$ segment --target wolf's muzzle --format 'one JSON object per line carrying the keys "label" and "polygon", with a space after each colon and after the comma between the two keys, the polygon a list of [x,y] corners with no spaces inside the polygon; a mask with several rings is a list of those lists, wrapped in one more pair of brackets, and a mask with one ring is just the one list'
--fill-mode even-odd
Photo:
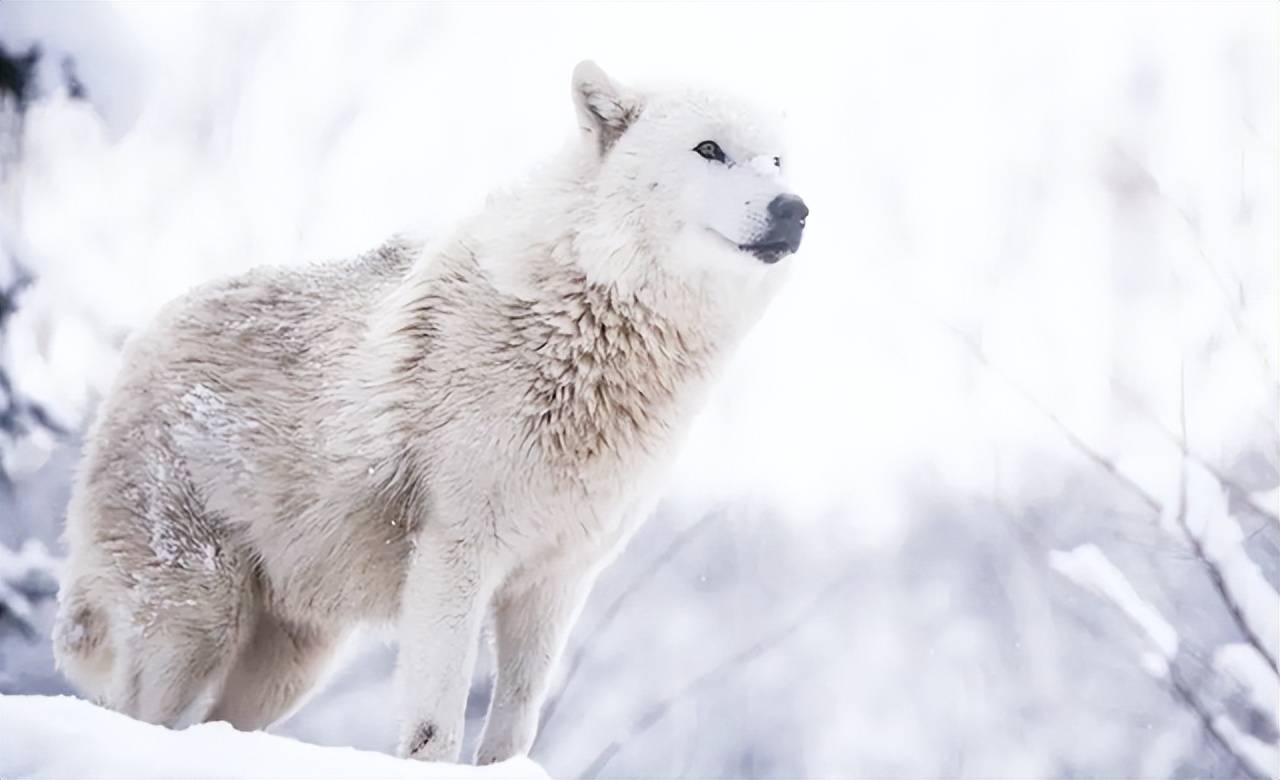
{"label": "wolf's muzzle", "polygon": [[790,194],[782,194],[774,198],[766,208],[770,218],[769,230],[758,241],[741,247],[766,263],[775,263],[784,256],[798,250],[809,211],[803,200],[798,196]]}

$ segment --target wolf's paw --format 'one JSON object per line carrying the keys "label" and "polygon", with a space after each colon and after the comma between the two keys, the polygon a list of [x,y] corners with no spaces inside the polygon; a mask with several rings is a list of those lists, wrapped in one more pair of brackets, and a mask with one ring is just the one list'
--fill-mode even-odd
{"label": "wolf's paw", "polygon": [[476,758],[476,766],[484,766],[500,762],[512,757],[515,753],[500,751],[496,751],[489,749],[481,749]]}
{"label": "wolf's paw", "polygon": [[453,762],[457,760],[459,745],[456,737],[445,733],[433,722],[424,721],[411,728],[402,740],[399,753],[403,757],[416,760]]}

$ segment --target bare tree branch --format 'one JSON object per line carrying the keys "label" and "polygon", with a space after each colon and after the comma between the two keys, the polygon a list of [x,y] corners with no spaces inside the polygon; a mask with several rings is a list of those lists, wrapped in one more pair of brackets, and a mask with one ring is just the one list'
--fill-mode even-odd
{"label": "bare tree branch", "polygon": [[1178,674],[1173,664],[1169,664],[1168,689],[1175,699],[1189,709],[1199,721],[1205,734],[1226,753],[1230,756],[1250,780],[1266,780],[1265,776],[1255,772],[1250,763],[1236,752],[1226,736],[1222,734],[1214,718],[1196,696],[1191,688]]}
{"label": "bare tree branch", "polygon": [[[1141,500],[1158,516],[1163,514],[1163,505],[1158,499],[1118,469],[1114,462],[1087,444],[1056,415],[1018,382],[993,364],[982,349],[967,335],[945,321],[935,320],[943,327],[956,336],[981,364],[1012,389],[1030,405],[1051,421],[1073,447]],[[1276,659],[1266,652],[1265,646],[1244,616],[1243,612],[1228,588],[1219,567],[1208,558],[1199,539],[1189,532],[1184,520],[1182,528],[1193,553],[1202,564],[1215,591],[1239,633],[1268,663],[1275,672],[1280,673]],[[1185,460],[1187,449],[1184,435],[1178,442]],[[1185,408],[1183,413],[1185,429]]]}
{"label": "bare tree branch", "polygon": [[935,318],[935,322],[952,334],[961,342],[977,361],[1056,427],[1076,451],[1107,473],[1136,497],[1152,511],[1159,514],[1161,510],[1161,503],[1148,491],[1118,468],[1115,463],[1083,440],[1055,413],[1045,405],[1022,384],[993,363],[982,348],[968,335],[950,323]]}
{"label": "bare tree branch", "polygon": [[1266,646],[1246,618],[1241,607],[1227,585],[1220,566],[1208,556],[1201,539],[1190,527],[1187,516],[1187,464],[1189,457],[1187,442],[1185,395],[1185,366],[1180,364],[1179,385],[1179,420],[1180,428],[1178,443],[1182,454],[1179,505],[1176,517],[1178,526],[1195,556],[1199,559],[1220,599],[1240,632],[1248,642],[1268,664],[1274,673],[1280,676],[1280,667],[1276,658],[1267,652]]}
{"label": "bare tree branch", "polygon": [[[661,553],[654,557],[650,564],[632,578],[629,584],[605,609],[589,634],[593,636],[607,631],[632,597],[646,585],[653,581],[654,576],[680,554],[687,545],[714,522],[724,516],[721,508],[710,512],[678,533]],[[535,739],[535,746],[550,729],[560,704],[588,654],[589,642],[579,642],[571,658],[562,684],[558,693],[548,701],[543,711],[542,724]]]}
{"label": "bare tree branch", "polygon": [[622,749],[625,745],[661,721],[673,706],[738,668],[751,662],[783,643],[798,629],[811,619],[825,604],[853,580],[856,570],[851,569],[822,588],[812,600],[790,620],[777,625],[750,645],[735,653],[652,706],[634,723],[626,736],[610,742],[578,776],[582,778],[597,778],[608,764]]}
{"label": "bare tree branch", "polygon": [[1185,433],[1185,420],[1183,424],[1184,432],[1182,436],[1172,430],[1144,403],[1136,392],[1130,388],[1120,384],[1120,390],[1129,400],[1132,406],[1148,419],[1154,428],[1183,453],[1216,479],[1221,484],[1235,493],[1246,505],[1253,512],[1276,523],[1280,523],[1280,513],[1259,504],[1253,499],[1248,490],[1234,481],[1220,469],[1201,456],[1190,450]]}
{"label": "bare tree branch", "polygon": [[1218,271],[1217,265],[1209,256],[1204,246],[1199,227],[1194,218],[1186,208],[1177,203],[1166,193],[1157,187],[1157,191],[1162,200],[1178,215],[1191,235],[1197,254],[1223,300],[1223,306],[1236,331],[1254,353],[1268,380],[1275,386],[1277,382],[1276,373],[1264,347],[1250,330],[1241,315],[1241,309],[1233,298],[1226,282]]}

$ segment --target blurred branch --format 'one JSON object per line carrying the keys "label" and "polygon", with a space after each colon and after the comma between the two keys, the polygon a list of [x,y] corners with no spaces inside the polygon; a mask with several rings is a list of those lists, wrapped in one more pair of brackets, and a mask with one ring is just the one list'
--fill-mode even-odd
{"label": "blurred branch", "polygon": [[[14,386],[4,365],[0,362],[0,434],[6,434],[15,439],[27,432],[32,423],[57,436],[66,436],[69,432],[67,427],[58,422],[40,403],[22,397]],[[13,282],[6,288],[0,288],[0,337],[2,337],[9,318],[18,308],[18,299],[23,291],[33,283],[33,277],[20,263],[11,259]],[[0,470],[0,485],[8,478]]]}
{"label": "blurred branch", "polygon": [[1051,567],[1078,586],[1088,591],[1120,611],[1143,636],[1152,651],[1142,655],[1142,666],[1151,677],[1157,680],[1201,722],[1204,732],[1241,766],[1251,778],[1259,776],[1253,773],[1247,745],[1239,745],[1232,734],[1224,733],[1225,722],[1211,713],[1180,674],[1177,667],[1180,659],[1196,660],[1195,655],[1181,643],[1175,630],[1159,610],[1143,598],[1127,577],[1096,545],[1084,544],[1069,551],[1051,550],[1049,557]]}
{"label": "blurred branch", "polygon": [[1168,688],[1174,699],[1186,707],[1199,721],[1205,734],[1227,754],[1231,756],[1234,761],[1250,780],[1266,780],[1266,775],[1255,771],[1250,762],[1239,754],[1227,736],[1221,730],[1217,720],[1198,699],[1192,689],[1178,673],[1175,666],[1171,663],[1168,678]]}
{"label": "blurred branch", "polygon": [[579,777],[584,778],[598,778],[608,764],[622,749],[625,745],[661,721],[676,704],[700,691],[736,669],[750,663],[783,643],[816,614],[834,596],[850,583],[857,572],[851,569],[822,588],[812,600],[790,620],[777,625],[752,644],[735,653],[652,706],[634,723],[625,737],[614,740],[599,752]]}
{"label": "blurred branch", "polygon": [[1022,384],[993,363],[973,338],[948,322],[934,318],[936,323],[956,337],[978,362],[1050,422],[1063,436],[1075,450],[1108,474],[1137,498],[1150,510],[1159,515],[1162,507],[1158,499],[1134,480],[1122,472],[1114,462],[1083,440],[1055,413],[1045,405]]}
{"label": "blurred branch", "polygon": [[1227,584],[1221,568],[1206,552],[1203,541],[1192,529],[1187,519],[1187,463],[1189,459],[1187,440],[1185,397],[1185,366],[1180,364],[1179,385],[1179,426],[1178,444],[1182,454],[1180,476],[1179,506],[1176,515],[1177,523],[1193,553],[1205,569],[1214,588],[1240,633],[1268,664],[1274,673],[1280,676],[1280,665],[1275,657],[1268,652],[1264,643],[1245,616],[1244,611]]}
{"label": "blurred branch", "polygon": [[1244,286],[1239,278],[1234,278],[1237,293],[1234,295],[1222,273],[1207,251],[1198,220],[1188,208],[1180,203],[1162,187],[1159,180],[1145,164],[1123,149],[1116,147],[1115,152],[1122,159],[1130,178],[1142,182],[1142,189],[1170,211],[1179,219],[1188,232],[1200,262],[1222,300],[1223,308],[1235,331],[1253,353],[1273,391],[1280,389],[1280,382],[1267,351],[1262,342],[1249,328],[1242,315],[1244,306]]}
{"label": "blurred branch", "polygon": [[[1051,422],[1074,448],[1136,496],[1157,516],[1163,515],[1163,504],[1139,484],[1119,470],[1114,462],[1089,445],[1020,383],[996,366],[973,339],[948,322],[935,320],[958,339],[970,352],[976,360]],[[1206,554],[1201,541],[1190,533],[1183,518],[1180,526],[1187,534],[1191,550],[1206,571],[1211,584],[1240,635],[1267,660],[1273,671],[1277,671],[1277,660],[1265,650],[1265,646],[1244,616],[1243,612],[1227,586],[1221,571]],[[1180,449],[1185,454],[1187,450],[1184,435],[1180,439]],[[1185,409],[1183,409],[1183,425],[1185,431]]]}
{"label": "blurred branch", "polygon": [[[1178,215],[1191,235],[1197,254],[1223,300],[1224,309],[1238,334],[1254,353],[1272,385],[1280,384],[1266,350],[1247,326],[1241,315],[1242,306],[1233,297],[1218,269],[1206,250],[1197,222],[1187,209],[1173,200],[1170,196],[1157,186],[1156,191],[1160,198]],[[1243,288],[1237,279],[1237,287]]]}
{"label": "blurred branch", "polygon": [[13,276],[13,280],[7,288],[0,289],[0,328],[4,327],[8,319],[17,310],[17,300],[21,292],[33,283],[34,278],[26,268],[15,259],[9,258],[10,272]]}
{"label": "blurred branch", "polygon": [[36,641],[40,636],[35,620],[36,603],[54,598],[57,593],[57,575],[58,563],[38,541],[29,539],[19,550],[11,550],[0,542],[0,634],[9,623],[28,641]]}
{"label": "blurred branch", "polygon": [[[633,577],[627,587],[619,593],[604,611],[589,634],[594,635],[607,631],[629,600],[646,585],[701,532],[722,516],[721,510],[714,510],[680,531],[662,551],[643,570]],[[589,642],[579,642],[571,658],[563,681],[557,694],[549,700],[543,711],[542,724],[535,738],[535,746],[553,723],[560,704],[588,654]]]}
{"label": "blurred branch", "polygon": [[1123,395],[1127,396],[1132,404],[1152,425],[1157,431],[1182,452],[1184,456],[1189,458],[1211,475],[1221,484],[1235,493],[1240,500],[1253,512],[1276,523],[1280,523],[1280,515],[1273,510],[1259,504],[1253,499],[1249,491],[1226,475],[1223,471],[1198,454],[1190,451],[1185,434],[1185,420],[1182,424],[1184,431],[1181,436],[1166,425],[1141,399],[1133,389],[1121,384],[1119,387]]}
{"label": "blurred branch", "polygon": [[33,44],[23,54],[11,53],[0,44],[0,95],[10,94],[16,101],[20,110],[24,109],[34,94],[36,67],[42,55],[41,46]]}
{"label": "blurred branch", "polygon": [[23,594],[10,587],[4,582],[0,580],[0,635],[4,634],[2,630],[7,624],[12,624],[16,630],[26,641],[33,642],[39,638],[39,634],[33,622],[33,605]]}

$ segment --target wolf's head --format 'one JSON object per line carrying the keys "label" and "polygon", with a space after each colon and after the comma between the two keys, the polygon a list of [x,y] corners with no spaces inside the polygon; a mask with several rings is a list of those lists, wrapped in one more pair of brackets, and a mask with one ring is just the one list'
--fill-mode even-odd
{"label": "wolf's head", "polygon": [[799,247],[808,211],[802,199],[788,189],[785,178],[786,163],[775,118],[728,98],[693,91],[640,93],[615,83],[595,64],[586,60],[573,71],[572,90],[579,122],[595,166],[592,172],[597,214],[604,228],[639,234],[670,262],[716,271],[775,263]]}

